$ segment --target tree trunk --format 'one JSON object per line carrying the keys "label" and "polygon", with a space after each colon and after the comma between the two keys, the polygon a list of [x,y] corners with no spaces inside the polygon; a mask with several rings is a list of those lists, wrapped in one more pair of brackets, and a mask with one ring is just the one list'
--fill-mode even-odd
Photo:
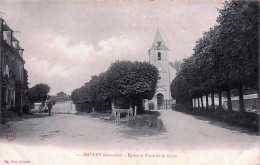
{"label": "tree trunk", "polygon": [[179,104],[179,99],[176,99],[176,104]]}
{"label": "tree trunk", "polygon": [[222,109],[223,109],[222,106],[222,91],[219,91],[219,108]]}
{"label": "tree trunk", "polygon": [[226,89],[227,95],[228,109],[228,110],[232,111],[233,109],[232,110],[232,105],[231,98],[230,89],[228,89],[227,91]]}
{"label": "tree trunk", "polygon": [[196,108],[196,101],[194,97],[193,101],[194,107],[192,108]]}
{"label": "tree trunk", "polygon": [[193,108],[193,101],[194,100],[190,99],[190,107]]}
{"label": "tree trunk", "polygon": [[239,85],[238,89],[239,95],[239,108],[240,112],[245,112],[244,101],[243,96],[243,92],[242,85]]}
{"label": "tree trunk", "polygon": [[204,108],[203,100],[203,96],[201,96],[201,107]]}
{"label": "tree trunk", "polygon": [[209,108],[208,99],[208,94],[206,94],[206,110],[210,109]]}
{"label": "tree trunk", "polygon": [[111,113],[115,116],[116,115],[115,112],[115,104],[114,106],[115,102],[113,97],[111,100]]}
{"label": "tree trunk", "polygon": [[200,103],[199,96],[197,100],[198,104],[198,108],[200,108]]}
{"label": "tree trunk", "polygon": [[214,92],[212,90],[211,95],[211,100],[212,104],[211,102],[212,110],[215,110],[215,106],[214,97]]}
{"label": "tree trunk", "polygon": [[84,107],[82,106],[84,106],[82,102],[81,104],[81,111],[83,112],[84,111]]}
{"label": "tree trunk", "polygon": [[93,101],[91,105],[92,105],[92,112],[95,112],[94,103]]}

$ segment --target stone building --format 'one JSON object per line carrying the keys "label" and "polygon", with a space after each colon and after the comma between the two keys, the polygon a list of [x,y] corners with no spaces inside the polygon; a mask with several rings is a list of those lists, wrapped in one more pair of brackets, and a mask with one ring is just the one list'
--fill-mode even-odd
{"label": "stone building", "polygon": [[18,92],[18,84],[20,84],[20,86],[24,84],[24,66],[25,62],[23,58],[23,49],[20,45],[18,40],[14,37],[13,32],[13,31],[6,23],[1,17],[0,19],[0,56],[1,54],[0,60],[1,58],[0,64],[1,64],[0,68],[1,74],[1,84],[0,82],[1,88],[0,96],[1,103],[0,107],[2,111],[7,110],[13,108],[21,108],[23,104],[22,102],[23,98],[23,93],[24,93],[20,87]]}
{"label": "stone building", "polygon": [[155,109],[160,109],[163,105],[165,102],[165,100],[170,100],[172,99],[170,89],[170,85],[174,77],[176,72],[175,71],[169,64],[169,50],[166,45],[162,38],[160,31],[158,29],[155,36],[152,46],[149,50],[149,63],[152,64],[157,67],[159,71],[159,75],[158,79],[157,88],[156,92],[153,98],[150,102],[153,102],[154,104]]}

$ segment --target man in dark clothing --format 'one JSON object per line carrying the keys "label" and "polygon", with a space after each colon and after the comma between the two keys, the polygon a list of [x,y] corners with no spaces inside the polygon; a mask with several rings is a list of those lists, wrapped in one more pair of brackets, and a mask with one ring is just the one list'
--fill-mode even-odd
{"label": "man in dark clothing", "polygon": [[49,117],[51,114],[51,110],[53,106],[51,101],[47,106],[48,106],[49,113]]}

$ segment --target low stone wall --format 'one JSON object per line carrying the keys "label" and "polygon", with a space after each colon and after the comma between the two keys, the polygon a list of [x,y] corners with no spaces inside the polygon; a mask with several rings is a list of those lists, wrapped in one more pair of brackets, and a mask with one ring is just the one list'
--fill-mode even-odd
{"label": "low stone wall", "polygon": [[[253,98],[251,99],[244,99],[245,108],[247,112],[254,112],[258,114],[259,114],[259,99],[257,98]],[[234,111],[239,111],[239,100],[232,100],[232,107]],[[224,101],[223,103],[223,107],[226,111],[228,108],[227,101]]]}

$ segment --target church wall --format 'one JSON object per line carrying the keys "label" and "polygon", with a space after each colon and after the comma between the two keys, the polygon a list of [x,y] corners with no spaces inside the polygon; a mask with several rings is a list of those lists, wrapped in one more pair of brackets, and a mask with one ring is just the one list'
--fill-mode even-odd
{"label": "church wall", "polygon": [[[175,76],[175,71],[169,64],[169,53],[168,55],[169,50],[163,41],[163,40],[159,31],[158,29],[153,44],[150,50],[149,51],[149,59],[150,63],[158,68],[159,72],[159,76],[160,78],[157,83],[157,89],[155,94],[151,102],[154,102],[155,110],[157,107],[157,94],[161,93],[165,97],[162,99],[167,100],[172,99],[171,97],[170,90],[170,86],[171,82]],[[161,59],[158,59],[158,55],[159,51],[161,55]]]}
{"label": "church wall", "polygon": [[[153,61],[168,61],[168,50],[150,50],[149,54],[150,52],[150,59],[151,63]],[[161,60],[158,60],[158,52],[161,52]]]}
{"label": "church wall", "polygon": [[163,73],[168,72],[168,64],[169,66],[168,61],[154,61],[150,63],[154,65],[158,68],[159,72],[165,72]]}
{"label": "church wall", "polygon": [[157,86],[160,87],[167,87],[169,84],[169,74],[167,73],[160,73],[160,75],[161,79],[157,81],[159,82],[158,83]]}

